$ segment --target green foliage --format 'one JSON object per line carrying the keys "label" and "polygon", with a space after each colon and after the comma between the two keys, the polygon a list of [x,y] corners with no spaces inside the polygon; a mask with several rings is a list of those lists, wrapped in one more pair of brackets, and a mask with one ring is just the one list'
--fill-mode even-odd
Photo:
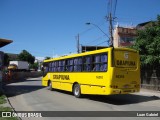
{"label": "green foliage", "polygon": [[0,104],[2,104],[6,103],[5,94],[4,96],[1,92],[0,95]]}
{"label": "green foliage", "polygon": [[10,60],[8,54],[5,53],[4,56],[4,65],[7,66],[8,65]]}
{"label": "green foliage", "polygon": [[37,63],[31,64],[30,64],[29,68],[32,69],[33,69],[37,70],[38,68],[38,61]]}
{"label": "green foliage", "polygon": [[152,22],[151,26],[149,26],[142,30],[137,31],[138,35],[136,39],[135,45],[134,45],[131,47],[139,51],[141,59],[141,62],[142,66],[151,66],[152,68],[156,68],[160,67],[160,16],[158,16],[156,22]]}
{"label": "green foliage", "polygon": [[[12,109],[10,107],[6,107],[0,106],[0,111],[6,112],[12,112]],[[0,120],[20,120],[16,117],[0,117]],[[1,112],[1,113],[2,113],[3,112]],[[1,115],[0,114],[0,116],[1,116]]]}
{"label": "green foliage", "polygon": [[35,60],[35,57],[31,55],[28,51],[24,50],[18,55],[18,59],[22,61],[27,61],[31,64],[33,64]]}
{"label": "green foliage", "polygon": [[45,57],[45,60],[51,59],[51,57]]}

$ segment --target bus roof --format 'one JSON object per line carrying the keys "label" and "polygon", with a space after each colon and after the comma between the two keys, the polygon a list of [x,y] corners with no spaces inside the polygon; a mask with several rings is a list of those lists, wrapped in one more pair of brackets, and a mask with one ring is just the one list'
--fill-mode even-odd
{"label": "bus roof", "polygon": [[[110,48],[106,48],[97,50],[91,51],[81,53],[66,55],[67,56],[62,56],[55,58],[48,59],[43,61],[44,62],[49,62],[59,60],[63,60],[64,59],[78,57],[88,55],[99,53],[102,53],[107,51],[111,51],[113,48],[114,47],[108,47]],[[128,48],[114,48],[116,50],[125,50],[134,52],[138,52],[136,50]]]}

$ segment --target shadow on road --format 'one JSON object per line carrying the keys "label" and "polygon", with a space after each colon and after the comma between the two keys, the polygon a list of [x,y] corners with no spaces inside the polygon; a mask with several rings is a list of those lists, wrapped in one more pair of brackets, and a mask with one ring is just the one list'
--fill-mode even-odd
{"label": "shadow on road", "polygon": [[5,86],[4,89],[5,93],[7,96],[8,97],[16,96],[22,94],[28,93],[31,92],[44,88],[43,86],[29,85],[12,85],[10,86]]}
{"label": "shadow on road", "polygon": [[116,105],[121,105],[134,104],[144,102],[152,101],[156,100],[160,100],[160,98],[156,96],[146,96],[131,94],[128,94],[124,95],[117,95],[103,96],[99,95],[101,96],[95,95],[97,96],[88,96],[85,98],[92,100],[106,103]]}
{"label": "shadow on road", "polygon": [[38,81],[42,81],[39,79],[39,80],[27,79],[29,80],[25,79],[17,79],[19,80],[15,80],[5,81],[4,84],[9,84],[13,83],[26,82]]}
{"label": "shadow on road", "polygon": [[[118,105],[136,104],[137,103],[145,102],[157,100],[160,100],[160,98],[156,96],[145,96],[141,95],[129,94],[123,94],[119,95],[107,95],[109,96],[101,95],[83,95],[83,97],[81,98],[77,98],[80,99],[86,99],[94,101],[101,102],[109,104]],[[54,91],[70,95],[71,96],[72,96],[74,95],[70,92],[68,92],[60,90],[54,89]]]}
{"label": "shadow on road", "polygon": [[[45,87],[40,84],[35,84],[38,83],[39,83],[40,80],[37,80],[32,79],[28,80],[24,80],[20,82],[22,83],[18,82],[19,83],[21,84],[17,84],[17,82],[12,83],[4,85],[3,87],[4,91],[8,98],[9,97],[16,96],[18,95],[27,93],[39,90],[40,89],[44,88]],[[34,84],[31,82],[35,82]],[[30,82],[32,83],[29,83]]]}

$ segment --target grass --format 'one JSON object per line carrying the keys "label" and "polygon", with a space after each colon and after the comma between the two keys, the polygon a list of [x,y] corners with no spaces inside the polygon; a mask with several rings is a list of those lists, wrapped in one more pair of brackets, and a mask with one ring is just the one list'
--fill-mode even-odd
{"label": "grass", "polygon": [[2,104],[6,103],[6,100],[5,97],[6,99],[5,94],[4,96],[1,92],[0,94],[0,104]]}
{"label": "grass", "polygon": [[[18,118],[14,117],[1,117],[2,116],[2,112],[0,112],[1,115],[0,116],[0,120],[18,120]],[[12,111],[10,107],[6,107],[0,106],[0,111],[7,112],[11,112]]]}
{"label": "grass", "polygon": [[13,110],[9,107],[3,107],[3,103],[4,105],[7,101],[6,100],[6,96],[2,93],[0,93],[0,120],[18,120],[18,118],[14,117],[2,117],[2,112],[10,112]]}

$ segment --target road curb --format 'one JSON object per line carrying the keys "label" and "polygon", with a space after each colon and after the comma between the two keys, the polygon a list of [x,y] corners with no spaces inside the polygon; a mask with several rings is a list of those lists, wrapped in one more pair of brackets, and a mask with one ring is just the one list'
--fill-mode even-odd
{"label": "road curb", "polygon": [[[10,107],[12,111],[16,113],[16,112],[10,101],[7,96],[5,91],[4,88],[5,85],[3,85],[2,88],[2,93],[5,95],[6,103],[1,105],[0,106],[6,107]],[[23,120],[19,117],[17,117],[18,120]]]}

